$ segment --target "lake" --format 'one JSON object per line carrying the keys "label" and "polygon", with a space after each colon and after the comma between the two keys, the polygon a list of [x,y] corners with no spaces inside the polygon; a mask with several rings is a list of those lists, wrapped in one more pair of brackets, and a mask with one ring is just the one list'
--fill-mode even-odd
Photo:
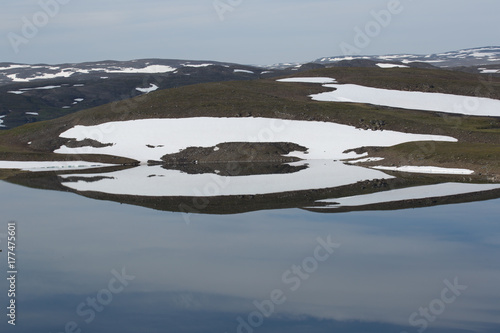
{"label": "lake", "polygon": [[[178,205],[178,201],[156,209],[138,199],[128,202],[109,189],[119,187],[118,194],[126,190],[128,177],[119,178],[120,170],[114,170],[114,176],[90,175],[86,197],[55,186],[41,186],[42,179],[36,180],[37,187],[61,190],[36,189],[0,181],[2,216],[0,223],[1,269],[7,278],[7,234],[9,221],[16,221],[16,296],[8,297],[10,282],[4,278],[0,284],[0,297],[4,314],[0,325],[2,332],[215,332],[312,332],[500,332],[500,226],[498,222],[500,198],[471,202],[454,202],[427,207],[394,210],[350,209],[334,212],[330,206],[325,210],[302,206],[322,199],[339,197],[328,191],[303,202],[292,196],[295,204],[287,206],[280,197],[277,205],[262,204],[242,207],[237,199],[229,201],[227,210],[181,211],[174,212],[164,208]],[[67,190],[73,191],[86,175],[78,174],[67,184],[69,176],[58,177]],[[16,327],[7,324],[10,299],[16,300]],[[175,195],[183,196],[182,184],[175,184]],[[117,185],[98,187],[106,180],[117,181]],[[234,193],[243,202],[251,193]],[[155,169],[154,174],[168,176],[168,170]],[[148,174],[137,168],[132,172],[146,178]],[[297,169],[287,175],[311,172],[304,169]],[[347,189],[346,198],[360,195]],[[340,177],[346,184],[358,182]],[[128,186],[138,186],[131,177]],[[283,180],[289,188],[292,182]]]}

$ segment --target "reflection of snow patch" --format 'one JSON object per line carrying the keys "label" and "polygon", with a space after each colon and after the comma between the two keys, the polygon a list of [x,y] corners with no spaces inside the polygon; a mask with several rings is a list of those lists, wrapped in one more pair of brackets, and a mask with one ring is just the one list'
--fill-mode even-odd
{"label": "reflection of snow patch", "polygon": [[[161,166],[143,166],[107,173],[94,174],[60,175],[63,179],[74,176],[88,178],[103,176],[107,178],[98,181],[88,182],[83,181],[73,182],[63,182],[64,186],[80,191],[92,191],[115,194],[146,196],[203,196],[240,195],[251,195],[336,187],[350,184],[369,179],[391,179],[392,177],[380,171],[354,166],[350,166],[339,162],[317,160],[315,161],[307,161],[308,167],[297,172],[284,174],[277,174],[234,176],[223,176],[211,173],[203,174],[189,174],[176,170],[165,169]],[[161,178],[155,178],[147,177],[152,174],[161,175]],[[303,162],[291,163],[292,166],[302,166]]]}
{"label": "reflection of snow patch", "polygon": [[[0,169],[20,169],[26,171],[47,171],[47,169],[55,169],[59,170],[64,169],[82,169],[102,167],[112,166],[112,164],[106,164],[93,162],[79,161],[14,161],[0,161]],[[31,142],[27,143],[31,145]]]}
{"label": "reflection of snow patch", "polygon": [[355,160],[350,160],[346,162],[350,163],[358,163],[375,162],[384,160],[384,158],[376,157],[370,157],[368,158],[359,159]]}
{"label": "reflection of snow patch", "polygon": [[347,197],[330,199],[317,201],[321,203],[332,203],[331,205],[313,208],[335,208],[349,206],[359,206],[382,203],[394,202],[406,200],[430,198],[433,197],[442,197],[454,195],[478,192],[500,188],[500,184],[474,184],[452,183],[446,183],[442,184],[421,186],[385,191],[369,194]]}
{"label": "reflection of snow patch", "polygon": [[439,174],[448,174],[465,175],[469,175],[474,173],[474,171],[466,169],[446,168],[437,167],[429,166],[403,166],[397,167],[379,166],[375,166],[374,169],[392,171],[406,172],[413,173]]}

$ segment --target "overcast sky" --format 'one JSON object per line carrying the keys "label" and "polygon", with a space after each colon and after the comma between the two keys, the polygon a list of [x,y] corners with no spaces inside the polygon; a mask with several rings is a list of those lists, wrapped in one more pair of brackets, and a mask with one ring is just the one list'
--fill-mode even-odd
{"label": "overcast sky", "polygon": [[[16,0],[2,1],[0,15],[0,62],[37,63],[56,64],[60,63],[105,60],[128,60],[142,58],[160,58],[227,61],[248,64],[269,64],[281,62],[306,62],[325,56],[333,56],[345,53],[369,54],[412,53],[427,54],[481,46],[500,45],[499,0],[140,0]],[[384,10],[391,15],[382,15],[377,22],[373,14]]]}

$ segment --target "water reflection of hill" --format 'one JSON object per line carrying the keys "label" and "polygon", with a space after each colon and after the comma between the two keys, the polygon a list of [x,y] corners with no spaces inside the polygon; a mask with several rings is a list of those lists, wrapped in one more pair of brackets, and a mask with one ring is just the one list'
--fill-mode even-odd
{"label": "water reflection of hill", "polygon": [[389,173],[334,161],[313,160],[288,164],[190,164],[165,167],[160,165],[125,168],[116,167],[96,170],[32,173],[11,177],[7,181],[35,188],[73,192],[94,199],[112,201],[166,211],[207,214],[232,214],[269,209],[302,208],[313,211],[327,213],[363,210],[390,210],[486,200],[500,197],[500,184],[488,184],[478,177],[465,176]]}

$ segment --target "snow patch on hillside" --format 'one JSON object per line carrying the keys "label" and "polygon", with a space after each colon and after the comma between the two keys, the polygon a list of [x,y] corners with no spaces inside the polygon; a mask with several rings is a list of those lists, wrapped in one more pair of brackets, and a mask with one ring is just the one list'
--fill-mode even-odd
{"label": "snow patch on hillside", "polygon": [[150,87],[146,88],[137,88],[135,89],[139,91],[140,92],[145,93],[149,93],[155,91],[160,88],[158,86],[154,84],[150,84]]}
{"label": "snow patch on hillside", "polygon": [[478,68],[478,70],[479,70],[481,74],[491,74],[500,73],[500,69],[490,69],[482,68]]}
{"label": "snow patch on hillside", "polygon": [[50,90],[63,87],[60,85],[49,85],[51,86],[46,86],[30,88],[23,88],[18,91],[8,91],[8,93],[17,94],[22,94],[27,91],[38,90]]}
{"label": "snow patch on hillside", "polygon": [[394,64],[386,63],[377,63],[376,65],[381,68],[409,68],[409,66],[403,65]]}
{"label": "snow patch on hillside", "polygon": [[61,70],[60,72],[51,74],[52,73],[44,73],[40,75],[36,75],[32,77],[26,78],[18,78],[17,75],[19,74],[11,74],[5,76],[9,77],[12,81],[17,82],[29,82],[35,80],[44,79],[65,78],[69,77],[75,73],[71,71],[69,71]]}
{"label": "snow patch on hillside", "polygon": [[[291,142],[308,148],[308,152],[293,152],[288,155],[306,159],[346,159],[366,156],[354,152],[344,153],[344,151],[365,146],[391,146],[407,142],[422,141],[438,141],[457,142],[455,138],[442,136],[413,134],[390,131],[379,131],[363,130],[350,126],[327,122],[287,120],[264,118],[224,118],[198,117],[196,118],[164,119],[148,119],[113,122],[92,126],[76,126],[62,133],[59,137],[79,140],[92,139],[105,143],[113,143],[113,146],[98,148],[90,147],[70,148],[63,145],[54,152],[64,154],[103,154],[126,157],[143,162],[150,160],[158,160],[166,154],[176,153],[189,147],[212,147],[225,142]],[[153,149],[145,148],[147,145],[157,147]]]}
{"label": "snow patch on hillside", "polygon": [[5,70],[9,70],[21,68],[28,68],[33,66],[27,65],[16,65],[12,64],[7,67],[0,67],[1,72],[2,71]]}
{"label": "snow patch on hillside", "polygon": [[120,68],[109,70],[111,69],[104,69],[105,72],[110,73],[152,73],[150,74],[159,73],[163,73],[172,72],[178,69],[175,68],[170,66],[162,65],[149,65],[149,66],[142,68]]}
{"label": "snow patch on hillside", "polygon": [[211,63],[197,64],[192,64],[186,63],[188,64],[182,64],[183,67],[187,67],[198,68],[211,66],[215,65]]}
{"label": "snow patch on hillside", "polygon": [[[78,73],[82,74],[101,73],[126,74],[156,74],[172,72],[177,69],[173,67],[164,65],[151,65],[141,68],[112,66],[105,68],[95,67],[97,68],[88,68],[86,69],[69,67],[65,68],[41,66],[44,68],[51,70],[55,69],[60,71],[53,73],[38,73],[25,78],[18,77],[19,73],[6,74],[5,76],[9,78],[14,82],[29,82],[35,80],[63,78],[67,78]],[[27,65],[22,67],[15,67],[3,68],[6,70],[14,68],[36,68],[36,66],[31,66]]]}
{"label": "snow patch on hillside", "polygon": [[334,91],[310,95],[312,99],[318,101],[363,103],[376,105],[380,105],[398,108],[427,111],[433,111],[478,116],[489,116],[500,117],[500,100],[479,97],[475,97],[437,93],[416,92],[382,89],[350,84],[326,84],[324,87],[337,89]]}
{"label": "snow patch on hillside", "polygon": [[240,69],[234,69],[234,73],[241,73],[256,74],[253,71]]}
{"label": "snow patch on hillside", "polygon": [[26,88],[20,89],[21,91],[38,90],[50,90],[63,87],[60,85],[48,85],[50,86],[46,86],[31,88]]}
{"label": "snow patch on hillside", "polygon": [[320,84],[337,83],[336,79],[325,77],[294,77],[296,78],[291,78],[279,79],[276,81],[280,82],[301,83],[316,83]]}

